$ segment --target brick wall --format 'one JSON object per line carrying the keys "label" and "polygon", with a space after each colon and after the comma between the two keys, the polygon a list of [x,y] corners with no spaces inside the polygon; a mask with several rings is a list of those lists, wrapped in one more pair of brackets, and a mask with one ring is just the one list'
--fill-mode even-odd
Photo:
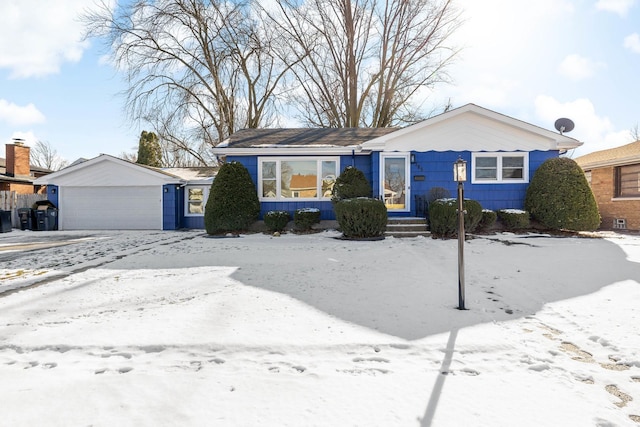
{"label": "brick wall", "polygon": [[598,169],[591,170],[591,186],[595,196],[602,219],[601,229],[613,229],[613,222],[615,218],[621,218],[626,219],[626,225],[628,230],[640,230],[640,199],[614,199],[614,167],[606,167]]}
{"label": "brick wall", "polygon": [[16,144],[6,144],[6,172],[8,176],[30,176],[30,148],[22,144]]}

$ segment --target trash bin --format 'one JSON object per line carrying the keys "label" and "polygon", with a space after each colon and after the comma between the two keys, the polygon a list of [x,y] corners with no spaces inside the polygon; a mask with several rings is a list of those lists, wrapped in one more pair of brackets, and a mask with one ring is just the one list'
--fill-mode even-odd
{"label": "trash bin", "polygon": [[18,211],[18,215],[20,222],[20,229],[23,230],[31,230],[33,221],[32,216],[32,209],[28,208],[19,208]]}
{"label": "trash bin", "polygon": [[35,202],[33,211],[33,230],[42,231],[48,231],[57,230],[58,226],[58,210],[52,202],[48,200],[44,200]]}
{"label": "trash bin", "polygon": [[11,211],[8,211],[0,210],[0,233],[11,232],[12,230],[11,215]]}
{"label": "trash bin", "polygon": [[48,229],[48,218],[46,214],[46,208],[44,209],[39,209],[33,210],[34,221],[33,224],[33,231],[44,231]]}
{"label": "trash bin", "polygon": [[57,209],[53,207],[48,207],[46,211],[46,216],[47,220],[46,225],[47,226],[46,230],[50,231],[57,230],[58,228],[58,218]]}

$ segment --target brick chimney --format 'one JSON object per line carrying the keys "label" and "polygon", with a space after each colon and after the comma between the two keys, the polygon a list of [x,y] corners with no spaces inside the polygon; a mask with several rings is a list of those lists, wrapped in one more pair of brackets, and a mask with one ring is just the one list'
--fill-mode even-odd
{"label": "brick chimney", "polygon": [[6,144],[6,174],[13,177],[20,176],[30,176],[30,148],[24,144],[24,140],[16,138],[14,138],[12,144]]}

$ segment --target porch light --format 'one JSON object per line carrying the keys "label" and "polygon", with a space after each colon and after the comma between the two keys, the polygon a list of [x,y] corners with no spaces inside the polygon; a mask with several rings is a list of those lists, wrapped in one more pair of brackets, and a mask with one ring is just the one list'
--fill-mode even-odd
{"label": "porch light", "polygon": [[454,163],[453,167],[454,181],[459,183],[467,181],[466,180],[466,164],[467,162],[460,158],[458,158],[458,160]]}
{"label": "porch light", "polygon": [[463,190],[463,182],[466,181],[466,163],[467,162],[460,158],[453,164],[454,181],[458,183],[457,190],[457,197],[458,233],[458,310],[465,310],[465,288],[464,265],[464,244],[465,240],[464,219],[465,212],[463,203],[464,199]]}

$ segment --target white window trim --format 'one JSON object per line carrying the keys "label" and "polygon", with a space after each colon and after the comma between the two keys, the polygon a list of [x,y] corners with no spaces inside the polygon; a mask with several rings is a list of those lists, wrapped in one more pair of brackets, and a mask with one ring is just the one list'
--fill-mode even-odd
{"label": "white window trim", "polygon": [[[330,201],[332,197],[322,197],[321,186],[322,166],[322,162],[334,161],[336,164],[336,177],[339,175],[341,168],[339,156],[314,156],[310,157],[304,156],[297,156],[293,157],[258,157],[258,176],[257,180],[258,182],[257,189],[260,202],[294,202],[317,201]],[[317,167],[317,191],[318,197],[294,198],[283,198],[281,195],[281,161],[316,161]],[[264,162],[276,162],[276,197],[263,197],[263,181],[262,174],[263,168],[262,166]]]}
{"label": "white window trim", "polygon": [[[184,188],[184,217],[200,217],[204,216],[204,211],[205,211],[210,189],[210,185],[186,185]],[[203,213],[199,214],[200,213],[189,213],[189,190],[195,188],[203,188]]]}
{"label": "white window trim", "polygon": [[384,170],[386,158],[403,158],[405,161],[405,207],[402,209],[392,209],[391,212],[410,212],[411,208],[411,173],[410,152],[392,152],[388,153],[380,153],[379,180],[379,187],[382,199],[384,200],[384,184],[385,172]]}
{"label": "white window trim", "polygon": [[[472,154],[471,182],[474,184],[499,184],[522,183],[529,183],[529,152],[477,152]],[[502,177],[502,159],[505,157],[523,157],[523,178],[511,179],[506,179]],[[496,158],[497,160],[497,179],[476,179],[476,159],[479,158],[487,158],[485,157]]]}

